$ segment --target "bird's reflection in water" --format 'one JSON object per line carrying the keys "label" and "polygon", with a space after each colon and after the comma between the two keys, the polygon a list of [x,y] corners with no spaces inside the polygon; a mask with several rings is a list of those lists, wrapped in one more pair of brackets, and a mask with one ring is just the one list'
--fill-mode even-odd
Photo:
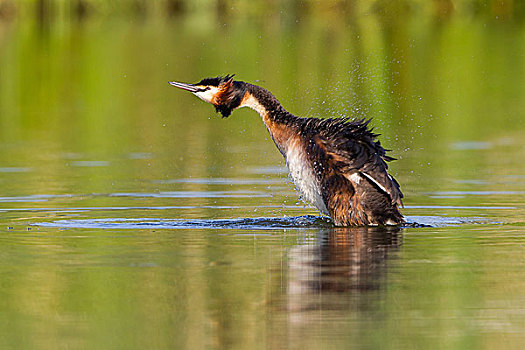
{"label": "bird's reflection in water", "polygon": [[363,300],[362,296],[372,291],[381,291],[387,274],[389,259],[392,255],[392,250],[397,250],[402,240],[401,229],[394,227],[354,227],[350,228],[334,228],[321,231],[316,244],[296,246],[291,249],[288,254],[288,265],[285,300],[281,300],[292,321],[302,322],[311,310],[345,310],[355,305],[354,301]]}

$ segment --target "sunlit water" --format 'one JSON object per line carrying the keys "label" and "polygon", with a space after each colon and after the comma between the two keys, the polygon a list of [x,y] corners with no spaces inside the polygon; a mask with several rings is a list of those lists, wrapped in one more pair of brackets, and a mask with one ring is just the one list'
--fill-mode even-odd
{"label": "sunlit water", "polygon": [[[242,348],[519,348],[525,340],[525,142],[521,75],[524,65],[523,26],[473,20],[393,22],[387,27],[382,17],[366,16],[352,26],[342,19],[320,16],[275,27],[279,20],[233,21],[219,31],[189,17],[176,25],[167,21],[138,23],[104,20],[52,26],[43,32],[23,21],[6,26],[1,33],[0,119],[2,123],[0,165],[0,348]],[[383,143],[399,160],[390,165],[405,194],[404,212],[410,224],[402,227],[338,228],[298,199],[281,158],[257,115],[250,111],[237,111],[226,121],[216,117],[213,108],[168,86],[168,80],[194,81],[222,73],[237,73],[239,79],[257,81],[274,92],[291,112],[307,116],[364,113],[371,117]]]}

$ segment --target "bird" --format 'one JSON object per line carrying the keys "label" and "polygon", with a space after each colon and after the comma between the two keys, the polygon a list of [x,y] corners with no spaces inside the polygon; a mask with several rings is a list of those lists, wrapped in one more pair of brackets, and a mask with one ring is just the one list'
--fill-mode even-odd
{"label": "bird", "polygon": [[330,217],[335,226],[378,226],[401,225],[406,222],[400,211],[403,196],[399,184],[389,172],[387,163],[396,159],[386,155],[388,151],[381,146],[378,136],[369,125],[372,119],[343,117],[337,118],[324,118],[298,117],[287,111],[273,94],[264,88],[250,83],[234,80],[234,74],[203,79],[194,84],[170,81],[170,85],[192,93],[200,99],[213,105],[223,118],[229,117],[233,110],[244,107],[251,108],[259,114],[277,148],[284,157],[293,181],[302,198],[317,208],[321,213]]}

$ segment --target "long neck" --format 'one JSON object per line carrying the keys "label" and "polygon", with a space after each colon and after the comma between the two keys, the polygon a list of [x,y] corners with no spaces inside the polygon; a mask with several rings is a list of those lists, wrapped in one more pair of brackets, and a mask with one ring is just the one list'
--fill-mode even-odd
{"label": "long neck", "polygon": [[251,108],[255,110],[264,118],[266,117],[276,121],[282,119],[286,120],[290,116],[294,117],[288,112],[284,108],[274,95],[267,90],[261,87],[247,83],[246,83],[246,93],[242,103],[241,101],[241,106],[243,105]]}
{"label": "long neck", "polygon": [[239,107],[248,107],[258,112],[262,119],[276,145],[284,156],[289,144],[296,134],[297,122],[300,119],[285,110],[278,100],[267,90],[255,85],[246,83],[246,92]]}

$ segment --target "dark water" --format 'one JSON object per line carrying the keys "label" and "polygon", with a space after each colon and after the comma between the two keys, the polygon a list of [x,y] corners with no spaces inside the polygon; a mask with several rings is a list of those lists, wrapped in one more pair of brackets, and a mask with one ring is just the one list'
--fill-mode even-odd
{"label": "dark water", "polygon": [[[363,11],[349,17],[332,9],[291,20],[286,14],[246,15],[223,19],[191,14],[173,21],[162,19],[127,20],[95,17],[79,22],[61,20],[41,25],[22,19],[0,24],[0,329],[0,348],[314,348],[519,348],[525,340],[525,101],[523,95],[525,64],[524,26],[518,20],[504,22],[460,12],[448,20],[434,18],[417,6],[404,16]],[[397,161],[390,165],[404,192],[407,220],[424,225],[395,228],[334,228],[329,221],[299,201],[282,160],[260,120],[252,111],[238,110],[226,121],[216,117],[212,107],[167,85],[169,80],[192,81],[225,73],[237,73],[237,79],[260,83],[272,91],[290,111],[303,116],[368,116]]]}

